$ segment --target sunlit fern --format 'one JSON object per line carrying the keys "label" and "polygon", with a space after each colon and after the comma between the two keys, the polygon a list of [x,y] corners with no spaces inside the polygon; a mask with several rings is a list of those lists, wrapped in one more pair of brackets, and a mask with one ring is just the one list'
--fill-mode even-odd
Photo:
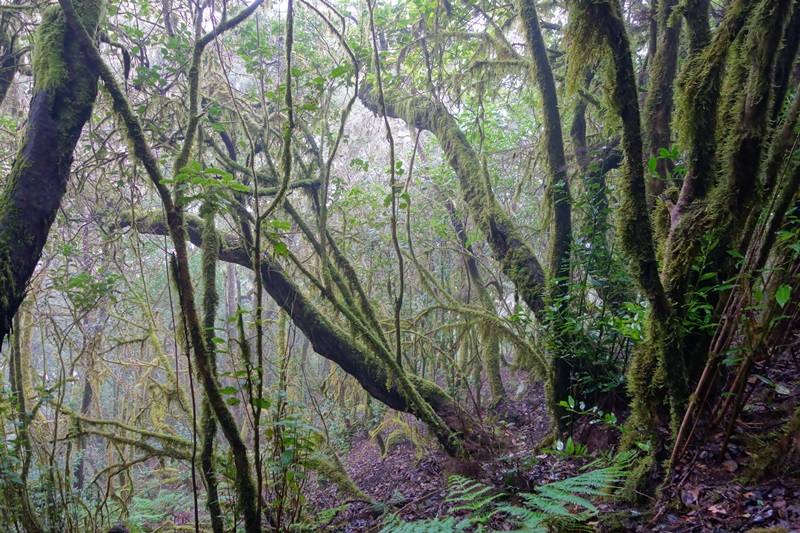
{"label": "sunlit fern", "polygon": [[[594,529],[586,523],[597,514],[597,509],[587,497],[606,496],[624,480],[634,452],[618,455],[611,466],[586,472],[576,476],[537,487],[533,493],[519,493],[515,503],[498,504],[498,499],[508,499],[508,495],[497,491],[492,487],[461,476],[451,476],[446,501],[450,506],[447,516],[413,522],[403,522],[397,513],[390,516],[380,533],[444,533],[464,531],[485,532],[491,531],[486,524],[496,515],[503,514],[506,518],[505,523],[517,528],[515,531],[530,533],[589,531]],[[466,517],[455,517],[467,513]]]}

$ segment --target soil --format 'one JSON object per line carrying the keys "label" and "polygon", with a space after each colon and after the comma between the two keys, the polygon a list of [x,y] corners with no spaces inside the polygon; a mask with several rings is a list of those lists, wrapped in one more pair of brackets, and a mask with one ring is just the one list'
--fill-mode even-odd
{"label": "soil", "polygon": [[[319,510],[330,509],[330,519],[319,525],[319,531],[355,532],[379,532],[389,513],[397,513],[405,522],[453,515],[451,505],[446,502],[447,479],[454,474],[468,477],[489,485],[506,494],[531,491],[537,486],[579,474],[582,467],[616,444],[619,432],[594,424],[579,425],[573,431],[574,440],[587,446],[588,452],[582,456],[570,455],[540,448],[550,429],[541,384],[523,388],[506,407],[505,419],[518,422],[490,420],[491,427],[499,428],[508,446],[504,452],[488,461],[460,462],[433,448],[432,441],[423,448],[407,439],[382,456],[377,443],[365,435],[355,440],[342,458],[348,473],[358,486],[376,501],[348,500],[338,495],[335,487],[318,484],[309,498]],[[800,369],[791,358],[771,364],[771,373],[763,382],[753,383],[754,391],[729,443],[723,451],[724,431],[717,432],[694,446],[674,471],[658,499],[644,497],[636,506],[613,499],[595,502],[599,516],[587,524],[594,531],[739,533],[763,527],[774,533],[800,531],[800,477],[797,469],[766,479],[755,469],[759,435],[774,431],[798,403],[800,395]],[[489,525],[496,530],[512,529],[500,517]]]}

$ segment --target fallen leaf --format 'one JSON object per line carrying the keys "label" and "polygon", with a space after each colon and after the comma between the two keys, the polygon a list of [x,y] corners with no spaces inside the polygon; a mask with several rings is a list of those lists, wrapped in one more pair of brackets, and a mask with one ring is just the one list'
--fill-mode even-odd
{"label": "fallen leaf", "polygon": [[696,504],[699,498],[700,491],[700,487],[694,487],[681,491],[681,501],[687,506],[691,506]]}
{"label": "fallen leaf", "polygon": [[783,384],[777,383],[775,385],[775,391],[777,394],[787,396],[791,394],[791,390]]}
{"label": "fallen leaf", "polygon": [[709,507],[708,510],[711,513],[717,515],[728,515],[727,510],[721,505],[717,504]]}

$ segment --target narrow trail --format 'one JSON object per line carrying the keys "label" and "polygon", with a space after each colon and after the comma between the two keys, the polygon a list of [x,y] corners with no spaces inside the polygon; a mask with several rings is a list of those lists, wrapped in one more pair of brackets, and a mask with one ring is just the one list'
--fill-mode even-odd
{"label": "narrow trail", "polygon": [[[570,457],[546,451],[533,452],[548,432],[551,423],[544,410],[544,392],[540,383],[524,389],[510,405],[512,416],[518,423],[500,422],[494,424],[509,446],[490,461],[457,462],[431,445],[421,449],[409,440],[403,440],[381,456],[377,443],[365,434],[357,438],[342,458],[348,473],[358,486],[378,502],[377,507],[362,501],[349,501],[338,495],[335,487],[320,483],[308,498],[318,510],[340,507],[319,530],[352,533],[379,531],[388,513],[398,513],[406,522],[444,516],[450,511],[446,498],[448,477],[452,475],[468,476],[506,492],[529,491],[536,486],[575,475],[603,449],[615,444],[616,435],[585,426],[574,430],[575,439],[588,446],[586,457]],[[773,533],[800,532],[800,471],[787,472],[763,481],[749,481],[758,477],[753,470],[758,455],[757,440],[775,429],[775,421],[784,419],[795,403],[800,390],[800,368],[788,353],[772,366],[771,374],[752,396],[731,443],[721,453],[722,433],[714,434],[671,474],[672,490],[668,498],[658,502],[645,498],[636,506],[617,501],[598,502],[599,519],[591,524],[595,531],[700,533],[705,532],[745,532],[757,528],[772,528]],[[495,529],[504,530],[499,521]]]}

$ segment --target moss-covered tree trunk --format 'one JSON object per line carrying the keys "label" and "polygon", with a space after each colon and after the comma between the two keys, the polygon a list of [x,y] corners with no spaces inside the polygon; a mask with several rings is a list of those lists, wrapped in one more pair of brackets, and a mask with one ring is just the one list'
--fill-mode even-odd
{"label": "moss-covered tree trunk", "polygon": [[[545,305],[544,295],[546,278],[545,273],[533,250],[523,237],[517,226],[504,211],[493,195],[487,174],[474,150],[456,121],[443,104],[421,96],[410,97],[399,94],[386,94],[385,112],[390,117],[404,120],[410,126],[433,133],[458,179],[462,196],[471,217],[485,236],[495,258],[500,265],[503,272],[513,282],[521,297],[534,312],[541,311]],[[380,112],[375,91],[368,87],[360,93],[361,102],[374,113]]]}
{"label": "moss-covered tree trunk", "polygon": [[30,353],[28,344],[22,340],[25,331],[30,331],[30,327],[22,328],[21,310],[14,318],[14,332],[11,338],[11,346],[8,369],[12,406],[16,412],[16,422],[17,458],[22,465],[22,469],[20,477],[21,483],[9,485],[17,489],[9,492],[8,497],[15,507],[14,511],[19,513],[20,520],[25,530],[32,533],[43,531],[39,522],[36,510],[29,497],[28,486],[28,476],[30,469],[33,451],[33,444],[30,431],[31,415],[28,399],[30,394],[30,377],[26,371],[30,366]]}
{"label": "moss-covered tree trunk", "polygon": [[[215,227],[213,206],[205,206],[203,238],[204,238],[203,253],[203,322],[206,344],[208,364],[215,378],[217,377],[216,346],[214,341],[215,331],[216,311],[219,299],[216,286],[217,272],[217,254],[219,247],[218,238]],[[210,515],[213,533],[224,533],[224,526],[219,498],[219,493],[214,461],[214,442],[217,430],[216,418],[208,397],[205,393],[201,405],[201,452],[200,461],[206,488],[207,498],[206,505]]]}
{"label": "moss-covered tree trunk", "polygon": [[550,339],[551,379],[547,386],[547,400],[554,417],[554,426],[563,430],[563,413],[559,405],[559,400],[565,400],[569,393],[572,370],[570,340],[565,321],[568,310],[568,300],[571,272],[571,248],[572,244],[571,199],[556,86],[539,22],[534,0],[519,0],[520,15],[532,59],[533,73],[542,96],[544,135],[548,165],[547,188],[547,201],[553,220],[548,252],[548,273],[553,313],[548,319],[547,327]]}
{"label": "moss-covered tree trunk", "polygon": [[[38,262],[67,185],[75,147],[84,125],[90,117],[97,91],[98,73],[85,59],[59,7],[54,6],[45,10],[36,37],[36,47],[33,56],[34,84],[27,127],[22,144],[0,197],[0,343],[10,331],[13,317],[26,294],[27,284]],[[103,0],[75,0],[75,8],[88,32],[94,33],[101,17]]]}
{"label": "moss-covered tree trunk", "polygon": [[[507,399],[507,395],[500,372],[500,340],[497,331],[491,324],[485,322],[480,325],[479,329],[482,345],[482,358],[485,368],[492,397],[492,406],[499,408]],[[467,273],[473,289],[478,296],[482,306],[486,311],[493,314],[497,312],[494,300],[483,282],[472,247],[468,242],[468,237],[464,225],[456,215],[455,207],[451,201],[447,201],[445,205],[449,215],[451,223],[461,244],[462,251],[464,255]],[[469,303],[469,296],[466,303]]]}
{"label": "moss-covered tree trunk", "polygon": [[[320,310],[282,267],[267,256],[263,256],[261,266],[261,274],[264,280],[264,288],[271,297],[289,316],[310,342],[315,352],[333,362],[354,378],[370,395],[393,409],[414,414],[424,420],[402,392],[384,365],[372,351],[354,339],[352,335],[335,324]],[[467,413],[442,389],[435,384],[412,374],[407,374],[409,379],[421,397],[445,423],[451,432],[457,433],[469,450],[489,443],[486,436]],[[219,259],[253,269],[251,257],[234,235],[220,235]],[[139,218],[136,222],[138,232],[163,235],[169,232],[162,213],[153,213]],[[195,246],[202,246],[202,221],[197,217],[185,215],[186,236]],[[449,433],[437,436],[445,448],[455,454]]]}
{"label": "moss-covered tree trunk", "polygon": [[651,177],[648,181],[648,198],[651,205],[666,187],[681,185],[673,177],[674,162],[668,158],[658,159],[660,148],[672,149],[672,131],[671,127],[673,106],[674,82],[676,74],[681,24],[681,20],[672,17],[679,0],[661,0],[658,4],[656,19],[658,36],[656,52],[652,63],[649,88],[645,102],[644,116],[649,134],[647,149],[649,157],[657,159],[656,169],[657,178]]}

